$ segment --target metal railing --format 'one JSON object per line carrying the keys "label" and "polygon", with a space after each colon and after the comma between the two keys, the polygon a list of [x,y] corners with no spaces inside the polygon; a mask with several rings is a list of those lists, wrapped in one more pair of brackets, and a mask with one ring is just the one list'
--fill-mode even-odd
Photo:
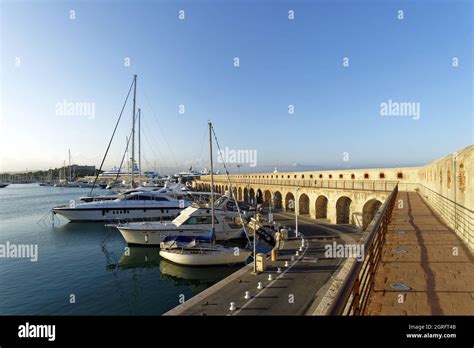
{"label": "metal railing", "polygon": [[411,184],[412,190],[418,192],[422,197],[445,221],[449,227],[453,229],[460,238],[467,244],[469,248],[474,249],[474,211],[431,189],[422,184]]}
{"label": "metal railing", "polygon": [[[273,186],[276,185],[281,186],[313,188],[341,189],[346,190],[386,191],[387,192],[392,191],[397,184],[397,181],[379,180],[329,180],[297,179],[234,179],[232,181],[233,185],[237,184],[244,185],[269,185]],[[224,178],[214,177],[214,183],[228,185],[228,179]],[[198,185],[200,182],[208,184],[211,181],[206,177],[202,177],[197,181]]]}
{"label": "metal railing", "polygon": [[393,208],[395,204],[398,192],[398,184],[395,187],[379,210],[369,226],[367,238],[364,244],[365,257],[361,263],[354,259],[350,259],[353,263],[343,283],[338,292],[334,301],[328,309],[327,315],[360,315],[364,314],[375,279],[375,274],[382,256],[382,248],[384,244],[388,225],[391,219]]}

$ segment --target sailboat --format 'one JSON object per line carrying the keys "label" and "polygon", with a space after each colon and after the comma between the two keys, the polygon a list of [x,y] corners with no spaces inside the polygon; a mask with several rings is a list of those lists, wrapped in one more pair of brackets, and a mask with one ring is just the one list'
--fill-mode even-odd
{"label": "sailboat", "polygon": [[231,265],[241,263],[245,263],[251,254],[250,250],[242,249],[237,247],[233,248],[223,246],[215,243],[215,227],[214,223],[215,219],[214,194],[213,160],[212,159],[212,123],[209,121],[210,166],[211,164],[211,218],[212,224],[209,239],[202,236],[198,237],[188,237],[182,236],[170,237],[166,237],[160,245],[160,256],[167,260],[181,265],[194,266],[206,266]]}

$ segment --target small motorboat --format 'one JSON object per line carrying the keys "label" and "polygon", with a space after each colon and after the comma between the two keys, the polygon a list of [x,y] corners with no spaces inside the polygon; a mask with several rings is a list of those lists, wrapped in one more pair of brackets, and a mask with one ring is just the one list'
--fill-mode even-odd
{"label": "small motorboat", "polygon": [[9,184],[8,183],[4,183],[0,182],[0,188],[3,188],[8,186]]}

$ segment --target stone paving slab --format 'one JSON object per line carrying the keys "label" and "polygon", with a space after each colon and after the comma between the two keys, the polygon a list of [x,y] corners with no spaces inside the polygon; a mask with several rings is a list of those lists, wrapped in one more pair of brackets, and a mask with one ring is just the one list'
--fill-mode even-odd
{"label": "stone paving slab", "polygon": [[[433,230],[428,232],[422,232],[424,241],[426,245],[434,244],[437,245],[445,245],[454,246],[459,244],[459,238],[450,231],[433,233]],[[404,231],[404,233],[391,233],[387,234],[386,239],[386,245],[395,244],[418,244],[419,238],[415,231]]]}
{"label": "stone paving slab", "polygon": [[382,262],[391,262],[395,261],[406,262],[421,262],[428,259],[430,263],[435,262],[447,262],[451,263],[456,262],[469,262],[471,255],[458,241],[454,244],[443,244],[441,245],[429,244],[424,240],[422,245],[414,241],[413,243],[404,243],[404,242],[385,244],[382,256]]}

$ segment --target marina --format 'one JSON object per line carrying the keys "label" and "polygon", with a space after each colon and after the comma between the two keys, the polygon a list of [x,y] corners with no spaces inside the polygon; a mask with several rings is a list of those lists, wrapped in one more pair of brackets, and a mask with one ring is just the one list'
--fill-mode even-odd
{"label": "marina", "polygon": [[[64,302],[50,307],[53,314],[152,314],[152,315],[382,315],[397,312],[385,300],[386,285],[381,284],[377,269],[385,269],[384,260],[387,260],[385,240],[397,198],[405,195],[430,207],[429,215],[456,238],[470,269],[474,264],[472,256],[472,187],[466,177],[474,161],[473,145],[421,167],[231,174],[212,121],[207,122],[208,170],[205,168],[199,172],[191,169],[167,176],[148,170],[145,177],[142,174],[141,132],[141,108],[136,109],[137,75],[135,75],[98,170],[93,167],[94,176],[77,177],[74,173],[69,150],[69,164],[58,171],[60,180],[53,184],[51,170],[48,179],[34,184],[3,184],[0,193],[1,205],[6,207],[2,224],[8,232],[0,237],[10,246],[10,239],[28,238],[35,254],[26,268],[27,279],[8,282],[0,293],[10,297],[24,281],[34,281],[38,276],[27,273],[37,264],[47,267],[49,260],[64,255],[61,262],[64,267],[70,257],[78,257],[80,248],[88,248],[78,261],[70,262],[72,269],[82,269],[80,277],[96,275],[97,281],[89,279],[85,282],[105,289],[146,287],[153,277],[160,281],[156,307],[147,307],[149,289],[134,293],[126,310],[116,295],[106,307],[80,307],[75,291],[84,292],[86,297],[96,295],[80,287],[76,291],[70,273],[66,279],[53,272],[45,272],[41,281],[63,292]],[[132,90],[132,131],[127,139],[120,166],[111,171],[102,170]],[[449,301],[455,312],[444,306],[432,295],[428,298],[431,314],[474,313],[470,281],[447,290],[460,291],[466,295]],[[435,184],[432,178],[432,168],[447,173],[448,197],[442,194],[443,178]],[[60,253],[47,254],[54,248],[59,234],[61,240],[72,238],[73,251],[65,248]],[[26,313],[15,300],[4,311],[6,314],[38,314],[34,305]],[[406,213],[417,232],[418,249],[427,250],[421,231],[415,224],[411,208]],[[450,187],[451,161],[460,175],[454,178],[458,185]],[[410,291],[413,286],[394,281],[391,286],[400,291]],[[214,145],[224,174],[214,169]],[[90,270],[90,260],[102,258],[102,267]],[[135,157],[135,134],[138,121],[138,158]],[[422,253],[420,262],[430,264],[430,258]],[[410,247],[399,247],[396,252],[407,253]],[[397,209],[403,209],[404,199],[398,201]],[[76,245],[74,238],[79,238],[83,244]],[[125,158],[130,159],[122,172]],[[211,277],[214,267],[220,270]],[[385,287],[382,296],[375,294]],[[177,277],[179,286],[172,287]],[[45,245],[40,240],[50,239]],[[9,268],[5,273],[9,280]]]}
{"label": "marina", "polygon": [[410,1],[345,0],[337,1],[217,1],[98,1],[1,1],[0,183],[0,346],[89,344],[112,345],[255,345],[381,344],[472,345],[474,318],[474,161],[472,93],[472,29],[474,4],[464,0]]}
{"label": "marina", "polygon": [[[2,224],[0,243],[34,244],[38,246],[37,261],[33,262],[29,259],[5,258],[0,261],[0,271],[2,278],[0,285],[0,297],[10,299],[0,304],[0,311],[6,315],[160,315],[178,305],[181,294],[186,300],[240,268],[229,266],[198,269],[173,265],[159,257],[160,247],[129,247],[129,252],[125,249],[127,245],[118,232],[102,223],[69,223],[64,218],[54,224],[37,222],[48,213],[44,206],[53,206],[85,194],[89,189],[53,187],[42,187],[37,184],[12,184],[3,190],[0,196],[0,217]],[[267,251],[269,246],[262,245],[262,251]],[[75,295],[75,302],[71,303],[71,295]],[[231,245],[240,246],[240,242]]]}

